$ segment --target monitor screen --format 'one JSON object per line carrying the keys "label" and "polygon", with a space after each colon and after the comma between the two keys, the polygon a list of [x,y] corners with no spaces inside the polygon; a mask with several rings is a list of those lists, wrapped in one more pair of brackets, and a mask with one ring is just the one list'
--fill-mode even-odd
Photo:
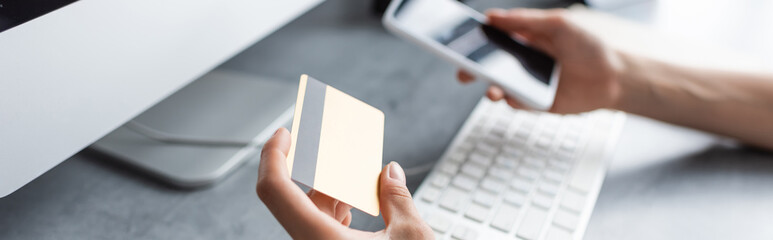
{"label": "monitor screen", "polygon": [[2,32],[41,16],[74,2],[78,0],[0,0],[0,32]]}

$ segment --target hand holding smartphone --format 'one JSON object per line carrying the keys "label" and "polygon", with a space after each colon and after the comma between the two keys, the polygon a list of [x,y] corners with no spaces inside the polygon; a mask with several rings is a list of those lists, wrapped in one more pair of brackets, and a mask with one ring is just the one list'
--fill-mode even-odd
{"label": "hand holding smartphone", "polygon": [[463,69],[504,89],[507,94],[516,98],[521,102],[534,109],[546,110],[550,108],[554,99],[558,83],[559,67],[553,58],[538,50],[525,45],[512,38],[508,34],[486,24],[485,16],[461,3],[451,0],[393,0],[383,18],[384,25],[392,32],[427,49]]}

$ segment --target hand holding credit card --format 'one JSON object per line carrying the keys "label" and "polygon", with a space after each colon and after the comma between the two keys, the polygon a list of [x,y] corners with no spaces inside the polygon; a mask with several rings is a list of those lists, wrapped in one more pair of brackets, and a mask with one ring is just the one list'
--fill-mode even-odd
{"label": "hand holding credit card", "polygon": [[287,158],[287,168],[291,177],[295,181],[341,201],[374,216],[379,215],[378,181],[382,163],[384,127],[384,114],[379,110],[324,83],[305,75],[301,76],[292,127],[290,148]]}

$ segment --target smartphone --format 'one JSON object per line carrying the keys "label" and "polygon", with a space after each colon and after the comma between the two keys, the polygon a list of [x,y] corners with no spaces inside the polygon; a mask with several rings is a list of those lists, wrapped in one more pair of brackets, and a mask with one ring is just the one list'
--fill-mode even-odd
{"label": "smartphone", "polygon": [[481,79],[487,80],[503,89],[509,95],[514,97],[522,103],[534,109],[547,110],[552,106],[557,87],[560,68],[554,59],[539,50],[528,46],[511,37],[508,33],[486,24],[486,16],[457,1],[451,0],[393,0],[384,15],[383,23],[388,30],[427,49]]}

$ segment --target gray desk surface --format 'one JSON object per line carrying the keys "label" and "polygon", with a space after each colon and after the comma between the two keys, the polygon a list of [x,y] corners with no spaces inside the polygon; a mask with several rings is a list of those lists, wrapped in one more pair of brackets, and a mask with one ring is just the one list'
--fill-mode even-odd
{"label": "gray desk surface", "polygon": [[[308,73],[376,106],[386,112],[385,161],[399,161],[405,168],[437,160],[482,94],[485,86],[480,84],[464,87],[455,83],[454,68],[420,49],[385,32],[377,19],[368,15],[368,1],[329,1],[227,63],[222,68],[295,81],[301,73]],[[773,239],[773,200],[773,158],[769,153],[714,145],[715,137],[634,117],[628,120],[616,159],[612,162],[585,239]],[[283,239],[288,237],[254,193],[258,160],[254,159],[225,180],[209,188],[191,191],[170,188],[141,173],[113,163],[98,153],[82,151],[15,193],[0,200],[0,239]],[[353,226],[360,229],[379,229],[384,225],[377,219],[356,213]],[[409,187],[414,188],[422,181],[423,175],[409,176]]]}

